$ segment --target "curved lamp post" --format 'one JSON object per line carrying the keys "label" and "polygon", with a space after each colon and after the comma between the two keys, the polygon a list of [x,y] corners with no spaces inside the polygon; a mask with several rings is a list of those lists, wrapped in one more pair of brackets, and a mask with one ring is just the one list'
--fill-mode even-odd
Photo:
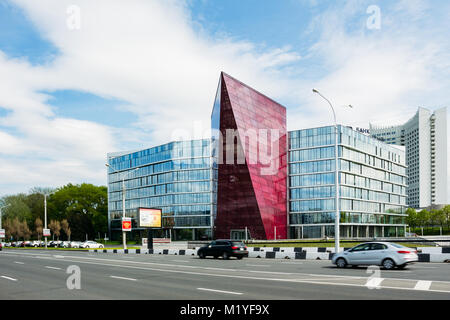
{"label": "curved lamp post", "polygon": [[[339,254],[340,242],[340,221],[339,198],[339,178],[338,147],[338,127],[336,119],[336,115],[335,110],[331,102],[316,89],[313,89],[313,93],[317,94],[324,99],[328,103],[331,108],[333,115],[334,119],[335,137],[335,210],[335,252]],[[345,107],[353,108],[353,106],[349,105]]]}
{"label": "curved lamp post", "polygon": [[[112,169],[114,174],[115,172],[119,173],[122,177],[120,178],[122,181],[122,214],[124,219],[126,215],[125,204],[126,189],[125,184],[125,178],[130,174],[140,169],[141,168],[137,168],[133,170],[126,172],[120,172],[114,168],[114,167],[109,164],[105,164],[107,167]],[[124,249],[127,249],[126,238],[126,231],[122,231],[123,235],[123,245]]]}

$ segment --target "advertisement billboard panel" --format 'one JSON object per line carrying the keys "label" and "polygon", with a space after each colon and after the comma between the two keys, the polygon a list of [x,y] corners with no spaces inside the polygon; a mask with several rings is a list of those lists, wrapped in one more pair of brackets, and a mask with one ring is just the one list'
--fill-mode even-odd
{"label": "advertisement billboard panel", "polygon": [[162,213],[161,209],[143,208],[139,208],[138,215],[138,224],[140,228],[161,228]]}

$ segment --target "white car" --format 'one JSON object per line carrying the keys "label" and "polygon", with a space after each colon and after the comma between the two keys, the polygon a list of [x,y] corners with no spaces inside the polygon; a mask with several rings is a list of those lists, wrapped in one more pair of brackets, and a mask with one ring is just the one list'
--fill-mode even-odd
{"label": "white car", "polygon": [[32,241],[31,244],[32,247],[39,247],[40,245],[40,241]]}
{"label": "white car", "polygon": [[68,241],[63,241],[60,245],[60,247],[65,248],[70,248],[70,242]]}
{"label": "white car", "polygon": [[73,248],[80,248],[82,244],[82,242],[78,241],[74,241],[70,242],[70,247]]}
{"label": "white car", "polygon": [[87,241],[83,242],[80,246],[82,248],[104,248],[104,245],[96,242],[94,241]]}
{"label": "white car", "polygon": [[408,264],[419,261],[416,250],[395,243],[385,242],[371,242],[358,245],[346,251],[333,255],[332,262],[334,264],[339,268],[343,268],[349,265],[355,266],[362,265],[371,265],[382,266],[385,270],[390,270],[396,267],[402,269]]}

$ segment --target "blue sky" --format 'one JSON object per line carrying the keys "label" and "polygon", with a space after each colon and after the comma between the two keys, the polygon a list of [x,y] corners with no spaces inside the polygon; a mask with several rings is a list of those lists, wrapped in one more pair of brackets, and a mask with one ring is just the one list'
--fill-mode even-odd
{"label": "blue sky", "polygon": [[31,22],[27,19],[26,14],[21,8],[11,3],[4,1],[0,4],[0,49],[11,58],[20,58],[24,57],[33,64],[43,64],[52,60],[58,52],[57,48],[50,42],[46,41],[42,37]]}
{"label": "blue sky", "polygon": [[[26,192],[34,186],[58,186],[71,182],[106,183],[104,164],[107,152],[142,148],[172,140],[180,136],[199,137],[207,135],[211,111],[220,70],[228,73],[285,105],[288,111],[288,126],[290,130],[330,123],[332,119],[326,104],[311,93],[313,87],[318,88],[336,104],[339,123],[368,128],[369,122],[398,124],[411,118],[419,106],[434,109],[450,105],[450,41],[448,35],[450,28],[450,2],[443,0],[351,0],[347,1],[303,0],[267,1],[245,0],[174,0],[166,1],[132,0],[128,1],[50,0],[1,0],[0,5],[0,164],[0,196],[13,192]],[[371,28],[366,24],[373,16],[367,9],[375,5],[380,11],[380,28]],[[349,104],[356,107],[351,111],[338,107]]]}

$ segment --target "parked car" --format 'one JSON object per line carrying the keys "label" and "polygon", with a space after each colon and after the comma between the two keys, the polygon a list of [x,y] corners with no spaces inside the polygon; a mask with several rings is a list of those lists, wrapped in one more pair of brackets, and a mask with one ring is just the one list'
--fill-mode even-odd
{"label": "parked car", "polygon": [[104,245],[96,242],[94,241],[87,241],[83,242],[80,246],[82,248],[104,248]]}
{"label": "parked car", "polygon": [[31,247],[40,247],[40,241],[32,241],[31,243]]}
{"label": "parked car", "polygon": [[246,256],[248,256],[248,252],[246,247],[243,242],[239,241],[231,240],[216,240],[199,249],[197,253],[200,259],[203,259],[208,256],[212,256],[217,259],[220,255],[224,259],[228,259],[231,257],[235,257],[241,259]]}
{"label": "parked car", "polygon": [[80,248],[80,247],[82,243],[83,242],[77,241],[73,241],[71,242],[70,243],[70,247],[73,248]]}
{"label": "parked car", "polygon": [[334,255],[331,262],[339,268],[343,268],[349,265],[355,266],[364,265],[373,265],[382,266],[385,270],[390,270],[396,267],[402,269],[411,263],[418,261],[417,251],[413,249],[395,243],[383,242],[371,242],[367,243],[361,244],[347,250]]}
{"label": "parked car", "polygon": [[70,248],[70,242],[68,241],[63,241],[60,245],[60,247],[65,248]]}
{"label": "parked car", "polygon": [[0,251],[2,251],[3,245],[0,241]]}

